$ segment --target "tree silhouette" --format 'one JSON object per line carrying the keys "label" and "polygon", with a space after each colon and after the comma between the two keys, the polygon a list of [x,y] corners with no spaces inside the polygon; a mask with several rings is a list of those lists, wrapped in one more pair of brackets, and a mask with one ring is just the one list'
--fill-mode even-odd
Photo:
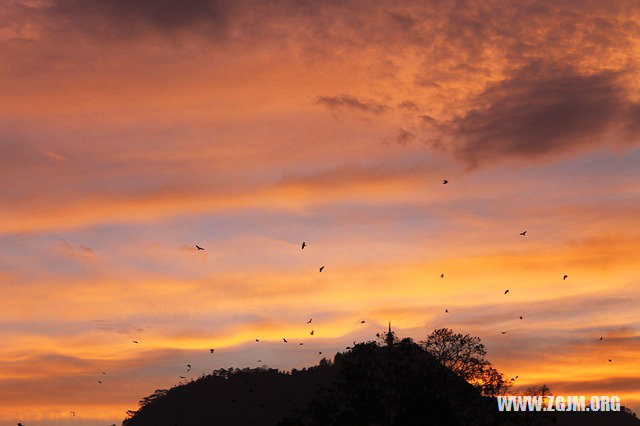
{"label": "tree silhouette", "polygon": [[309,404],[308,408],[278,424],[283,426],[358,425],[460,425],[472,424],[481,425],[496,424],[493,401],[486,401],[473,387],[444,367],[420,346],[408,338],[398,340],[391,330],[379,336],[378,342],[359,343],[349,353],[335,355],[335,365],[338,370],[336,381]]}
{"label": "tree silhouette", "polygon": [[468,334],[463,335],[447,328],[442,328],[433,331],[421,344],[425,350],[443,365],[462,378],[473,385],[476,389],[486,396],[504,395],[508,390],[510,386],[504,379],[502,374],[495,369],[489,361],[485,359],[486,351],[479,337],[473,337]]}

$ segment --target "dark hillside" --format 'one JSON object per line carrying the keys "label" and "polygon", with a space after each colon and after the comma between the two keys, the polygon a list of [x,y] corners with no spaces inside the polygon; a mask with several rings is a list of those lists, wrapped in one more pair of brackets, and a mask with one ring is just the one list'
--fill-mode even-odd
{"label": "dark hillside", "polygon": [[349,352],[337,354],[333,362],[324,360],[317,366],[287,374],[270,369],[220,370],[190,383],[175,387],[167,391],[159,391],[141,401],[141,408],[122,424],[129,426],[152,425],[340,425],[400,425],[421,424],[442,425],[495,424],[494,402],[482,397],[475,388],[444,367],[422,348],[409,339],[388,344],[372,342],[355,345]]}
{"label": "dark hillside", "polygon": [[323,359],[318,366],[288,373],[270,369],[218,370],[195,381],[165,390],[159,390],[141,401],[139,409],[122,423],[126,426],[207,426],[211,425],[312,426],[401,426],[422,425],[445,426],[627,426],[640,425],[640,421],[629,412],[533,413],[498,412],[495,398],[481,395],[478,389],[441,364],[425,348],[409,339],[398,341],[390,330],[376,342],[359,343],[345,353],[337,353],[333,361]]}

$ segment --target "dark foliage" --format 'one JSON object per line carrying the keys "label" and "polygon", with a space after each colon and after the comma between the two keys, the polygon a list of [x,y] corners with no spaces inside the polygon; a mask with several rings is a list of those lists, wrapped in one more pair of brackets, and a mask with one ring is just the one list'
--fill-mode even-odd
{"label": "dark foliage", "polygon": [[158,390],[141,401],[139,409],[122,423],[126,426],[153,425],[355,425],[485,425],[495,424],[494,402],[484,398],[472,386],[443,366],[419,345],[408,339],[397,341],[392,333],[387,333],[377,342],[359,343],[347,352],[337,354],[333,362],[324,360],[316,367],[285,373],[272,369],[219,370],[192,382],[166,390]]}
{"label": "dark foliage", "polygon": [[311,402],[306,409],[278,423],[283,426],[322,425],[495,425],[494,402],[484,398],[469,384],[444,367],[422,348],[410,339],[405,339],[381,346],[373,342],[358,344],[349,353],[335,355],[335,367],[339,372],[334,383]]}

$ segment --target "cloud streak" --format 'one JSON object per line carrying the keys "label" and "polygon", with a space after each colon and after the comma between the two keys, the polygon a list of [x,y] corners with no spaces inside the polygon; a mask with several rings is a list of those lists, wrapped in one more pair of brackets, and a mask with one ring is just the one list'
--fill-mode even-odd
{"label": "cloud streak", "polygon": [[318,104],[323,105],[331,109],[345,108],[348,109],[366,113],[381,114],[390,109],[390,107],[384,104],[370,100],[362,100],[352,96],[343,94],[338,96],[318,96],[317,101]]}

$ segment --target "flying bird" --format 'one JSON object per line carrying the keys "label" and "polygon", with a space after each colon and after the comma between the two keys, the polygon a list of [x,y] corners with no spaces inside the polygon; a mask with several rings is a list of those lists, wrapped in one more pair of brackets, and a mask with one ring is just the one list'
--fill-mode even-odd
{"label": "flying bird", "polygon": [[518,318],[521,320],[524,318],[521,316]]}
{"label": "flying bird", "polygon": [[197,250],[206,250],[204,248],[199,246],[200,245],[196,245]]}
{"label": "flying bird", "polygon": [[599,340],[602,341],[603,339],[602,335]]}
{"label": "flying bird", "polygon": [[508,332],[506,331],[501,331],[501,334],[505,334]]}
{"label": "flying bird", "polygon": [[188,369],[186,370],[189,371],[190,371],[191,367],[191,365],[189,364],[187,364]]}
{"label": "flying bird", "polygon": [[211,351],[209,352],[213,354],[214,353],[214,349],[208,349]]}
{"label": "flying bird", "polygon": [[134,343],[138,344],[140,342],[133,340],[135,341],[131,341]]}
{"label": "flying bird", "polygon": [[179,378],[183,379],[187,379],[186,378],[185,376],[179,376]]}
{"label": "flying bird", "polygon": [[445,313],[449,313],[448,309],[445,309]]}
{"label": "flying bird", "polygon": [[310,335],[314,335],[314,330],[311,330]]}
{"label": "flying bird", "polygon": [[303,241],[301,245],[301,249],[304,249],[306,246],[306,242]]}
{"label": "flying bird", "polygon": [[303,343],[299,343],[299,345],[303,345]]}
{"label": "flying bird", "polygon": [[365,320],[363,320],[359,323],[364,324],[365,322]]}
{"label": "flying bird", "polygon": [[102,383],[99,379],[98,382],[100,385]]}
{"label": "flying bird", "polygon": [[261,341],[259,339],[255,339],[256,343],[257,342]]}
{"label": "flying bird", "polygon": [[612,360],[610,359],[607,360],[610,362],[612,362]]}
{"label": "flying bird", "polygon": [[322,272],[325,267],[326,266],[322,266],[319,268],[319,272]]}
{"label": "flying bird", "polygon": [[522,232],[519,234],[522,236],[526,236],[527,231],[526,230]]}
{"label": "flying bird", "polygon": [[444,274],[441,274],[440,277],[443,278],[444,276]]}
{"label": "flying bird", "polygon": [[101,373],[104,375],[107,373],[103,372]]}
{"label": "flying bird", "polygon": [[442,183],[443,184],[448,184],[449,183],[448,180],[444,179]]}
{"label": "flying bird", "polygon": [[76,412],[74,411],[69,412],[75,417],[76,416]]}
{"label": "flying bird", "polygon": [[307,320],[307,324],[310,324],[312,322],[312,318],[310,319],[309,320],[308,322]]}
{"label": "flying bird", "polygon": [[322,353],[323,352],[319,351],[319,354],[322,355]]}
{"label": "flying bird", "polygon": [[509,289],[508,289],[503,293],[506,294],[509,292]]}
{"label": "flying bird", "polygon": [[285,339],[287,338],[283,338],[283,340],[286,344],[287,343],[289,342]]}
{"label": "flying bird", "polygon": [[568,277],[569,276],[565,274],[563,277],[563,280],[566,280]]}
{"label": "flying bird", "polygon": [[256,361],[260,363],[263,361],[261,360]]}

